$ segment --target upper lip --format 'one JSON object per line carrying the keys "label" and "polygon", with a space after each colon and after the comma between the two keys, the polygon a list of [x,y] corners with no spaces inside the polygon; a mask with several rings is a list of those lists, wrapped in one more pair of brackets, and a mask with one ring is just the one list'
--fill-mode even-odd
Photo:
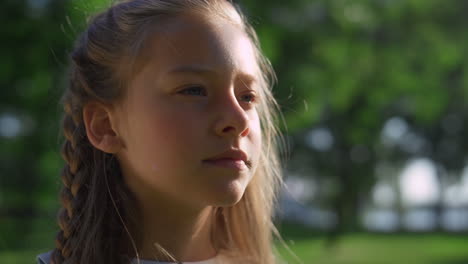
{"label": "upper lip", "polygon": [[247,165],[248,161],[248,157],[247,154],[243,151],[238,149],[230,149],[222,153],[207,159],[204,161],[209,161],[222,159],[226,159],[243,160]]}

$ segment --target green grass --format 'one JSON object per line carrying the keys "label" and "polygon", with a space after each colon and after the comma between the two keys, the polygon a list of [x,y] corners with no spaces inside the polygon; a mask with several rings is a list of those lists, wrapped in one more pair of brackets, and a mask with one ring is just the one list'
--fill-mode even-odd
{"label": "green grass", "polygon": [[[390,235],[368,234],[352,234],[343,236],[338,244],[331,248],[327,248],[325,239],[320,237],[287,241],[291,249],[299,258],[304,264],[370,264],[372,263],[381,264],[468,264],[468,239],[462,236],[458,236],[433,234],[406,234]],[[287,263],[297,263],[284,247],[278,246],[280,253]]]}

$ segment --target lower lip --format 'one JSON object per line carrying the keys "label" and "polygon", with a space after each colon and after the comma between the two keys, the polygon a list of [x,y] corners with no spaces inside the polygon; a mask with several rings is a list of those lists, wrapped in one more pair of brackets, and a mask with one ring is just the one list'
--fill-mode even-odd
{"label": "lower lip", "polygon": [[215,166],[226,168],[234,169],[239,170],[244,170],[248,168],[243,160],[225,159],[218,159],[216,160],[207,160],[203,161],[203,163]]}

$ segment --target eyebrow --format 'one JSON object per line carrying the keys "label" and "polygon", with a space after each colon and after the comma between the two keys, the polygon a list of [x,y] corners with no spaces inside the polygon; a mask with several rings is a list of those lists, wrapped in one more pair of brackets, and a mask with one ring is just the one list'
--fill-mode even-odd
{"label": "eyebrow", "polygon": [[[203,75],[209,75],[218,76],[220,75],[219,71],[218,71],[213,68],[207,66],[201,65],[185,65],[174,68],[168,71],[168,74],[178,74],[189,73]],[[253,75],[245,72],[237,71],[236,70],[237,77],[241,79],[244,82],[253,83],[257,81],[257,78]]]}

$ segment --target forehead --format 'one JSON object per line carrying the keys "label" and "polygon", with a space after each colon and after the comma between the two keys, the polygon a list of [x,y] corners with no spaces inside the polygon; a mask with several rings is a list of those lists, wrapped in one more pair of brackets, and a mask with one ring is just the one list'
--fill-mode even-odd
{"label": "forehead", "polygon": [[156,71],[163,73],[175,68],[179,68],[188,65],[199,65],[203,67],[211,68],[221,72],[239,72],[254,76],[258,74],[258,66],[256,61],[252,44],[250,40],[241,26],[225,19],[198,15],[189,15],[179,16],[166,23],[163,28],[158,29],[149,40],[146,51],[150,64]]}

